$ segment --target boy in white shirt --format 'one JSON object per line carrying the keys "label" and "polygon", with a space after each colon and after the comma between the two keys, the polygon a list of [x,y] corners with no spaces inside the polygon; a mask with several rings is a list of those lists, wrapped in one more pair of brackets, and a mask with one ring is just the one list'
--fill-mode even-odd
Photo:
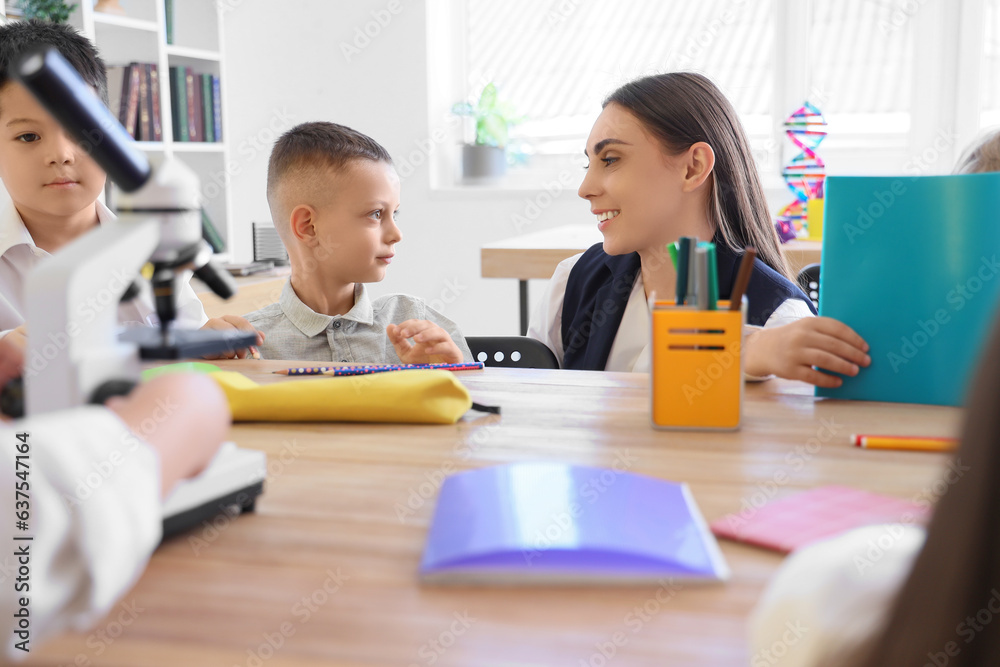
{"label": "boy in white shirt", "polygon": [[[9,68],[22,52],[40,45],[54,45],[107,104],[106,66],[91,43],[68,26],[36,21],[22,21],[0,26],[0,178],[10,198],[0,197],[0,338],[15,333],[10,342],[24,344],[24,281],[29,272],[45,258],[98,225],[114,218],[113,214],[98,198],[105,186],[106,174],[20,84],[9,79]],[[177,294],[177,324],[183,328],[238,329],[253,331],[252,326],[241,317],[229,316],[208,320],[202,304],[188,283]],[[138,297],[118,306],[119,322],[158,325],[151,291],[145,283]]]}

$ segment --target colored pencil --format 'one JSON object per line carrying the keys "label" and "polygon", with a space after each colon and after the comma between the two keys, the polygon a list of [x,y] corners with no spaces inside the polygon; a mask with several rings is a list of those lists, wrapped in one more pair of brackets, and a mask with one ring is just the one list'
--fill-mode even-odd
{"label": "colored pencil", "polygon": [[299,367],[273,371],[274,374],[291,375],[317,375],[346,376],[405,370],[414,370],[437,369],[454,371],[481,370],[485,367],[482,362],[473,362],[471,363],[399,365],[370,365],[327,367]]}
{"label": "colored pencil", "polygon": [[953,451],[957,446],[959,441],[955,438],[945,437],[862,435],[851,435],[851,442],[857,447],[871,449],[928,451],[945,452]]}

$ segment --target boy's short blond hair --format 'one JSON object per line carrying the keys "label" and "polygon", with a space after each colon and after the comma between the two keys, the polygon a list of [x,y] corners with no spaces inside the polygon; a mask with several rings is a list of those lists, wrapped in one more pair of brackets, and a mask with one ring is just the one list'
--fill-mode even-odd
{"label": "boy's short blond hair", "polygon": [[967,174],[1000,171],[1000,129],[993,129],[970,146],[963,154],[959,160],[954,173],[959,174]]}
{"label": "boy's short blond hair", "polygon": [[267,197],[275,228],[288,246],[289,217],[295,206],[320,200],[327,189],[322,177],[343,169],[353,160],[367,160],[392,164],[391,156],[379,143],[367,136],[348,127],[330,122],[311,122],[298,125],[282,135],[276,142],[269,159],[267,179]]}

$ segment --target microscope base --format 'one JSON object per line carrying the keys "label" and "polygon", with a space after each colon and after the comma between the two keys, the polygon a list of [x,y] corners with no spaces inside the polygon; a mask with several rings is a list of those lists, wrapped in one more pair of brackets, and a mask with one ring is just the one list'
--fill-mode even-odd
{"label": "microscope base", "polygon": [[[179,483],[164,503],[163,512],[163,540],[198,526],[210,527],[213,535],[220,531],[219,522],[216,517],[225,516],[224,524],[228,525],[238,514],[254,510],[256,500],[263,492],[263,485],[267,475],[266,455],[260,451],[238,448],[232,441],[223,444],[216,456],[209,465],[199,476]],[[196,530],[191,536],[199,537],[201,532]],[[207,542],[212,541],[202,537]]]}

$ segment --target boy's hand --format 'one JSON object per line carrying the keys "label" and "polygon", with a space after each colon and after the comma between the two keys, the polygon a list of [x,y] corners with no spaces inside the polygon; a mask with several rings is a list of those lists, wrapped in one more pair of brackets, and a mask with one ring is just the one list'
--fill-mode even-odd
{"label": "boy's hand", "polygon": [[748,335],[744,344],[744,368],[746,373],[756,376],[776,375],[783,378],[803,381],[817,386],[830,388],[842,386],[842,378],[818,371],[815,367],[850,376],[856,376],[861,368],[870,366],[869,345],[851,328],[837,320],[826,317],[807,317],[788,324],[766,329],[760,329]]}
{"label": "boy's hand", "polygon": [[[388,324],[386,332],[403,364],[459,363],[463,360],[462,352],[444,329],[430,321],[410,319],[398,325]],[[411,337],[413,342],[408,341]]]}
{"label": "boy's hand", "polygon": [[[264,343],[264,336],[263,332],[258,331],[245,319],[239,316],[225,315],[221,317],[210,319],[201,329],[225,330],[234,329],[249,332],[255,332],[257,335],[257,345]],[[227,359],[235,358],[239,359],[248,358],[260,359],[259,351],[252,345],[249,349],[232,351],[231,352],[214,355],[204,355],[206,359]]]}

